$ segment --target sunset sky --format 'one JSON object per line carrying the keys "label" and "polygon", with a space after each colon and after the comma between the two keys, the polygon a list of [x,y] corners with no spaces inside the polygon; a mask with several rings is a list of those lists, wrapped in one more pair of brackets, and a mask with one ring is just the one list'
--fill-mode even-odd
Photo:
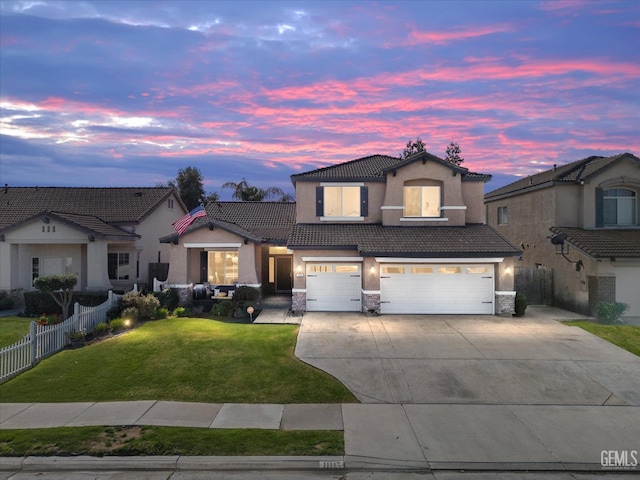
{"label": "sunset sky", "polygon": [[290,174],[375,154],[399,155],[408,140],[421,137],[428,151],[442,158],[451,140],[460,143],[465,168],[495,175],[487,190],[492,190],[516,178],[591,155],[609,155],[624,152],[640,155],[640,1],[228,1],[90,1],[0,0],[0,184],[14,186],[151,186],[175,178],[178,169],[194,165],[204,174],[206,192],[219,191],[222,183],[243,179],[261,187],[278,186],[291,192]]}

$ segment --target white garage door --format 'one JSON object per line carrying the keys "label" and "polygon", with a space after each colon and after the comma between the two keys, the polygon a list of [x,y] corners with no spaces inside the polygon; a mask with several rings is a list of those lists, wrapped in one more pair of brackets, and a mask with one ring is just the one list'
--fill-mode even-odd
{"label": "white garage door", "polygon": [[361,311],[361,290],[362,286],[361,275],[361,264],[353,263],[308,263],[306,267],[306,303],[307,311]]}
{"label": "white garage door", "polygon": [[409,314],[494,314],[494,266],[490,264],[454,264],[448,265],[426,264],[382,264],[380,269],[381,313],[394,314],[400,313]]}
{"label": "white garage door", "polygon": [[640,317],[640,268],[636,267],[620,267],[615,269],[616,281],[616,301],[628,304],[629,308],[623,316],[626,317]]}

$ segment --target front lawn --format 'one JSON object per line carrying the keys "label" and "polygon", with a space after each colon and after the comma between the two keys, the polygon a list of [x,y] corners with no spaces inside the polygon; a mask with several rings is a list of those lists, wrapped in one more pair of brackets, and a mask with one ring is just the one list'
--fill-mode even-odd
{"label": "front lawn", "polygon": [[1,348],[11,345],[17,341],[20,340],[29,333],[30,323],[34,320],[33,318],[13,316],[0,317],[0,348]]}
{"label": "front lawn", "polygon": [[172,318],[148,322],[121,336],[73,350],[65,350],[43,361],[33,369],[21,374],[0,386],[0,399],[4,402],[65,402],[88,401],[166,400],[218,403],[341,403],[357,401],[347,388],[332,377],[296,359],[293,354],[298,327],[290,325],[263,325],[228,323],[208,319],[186,318]]}
{"label": "front lawn", "polygon": [[589,321],[569,321],[564,323],[567,325],[577,326],[595,335],[636,355],[640,356],[640,326],[630,325],[605,325],[596,323]]}
{"label": "front lawn", "polygon": [[95,456],[108,455],[153,455],[226,456],[249,455],[253,456],[342,455],[344,451],[343,431],[292,431],[245,429],[217,429],[153,426],[101,427],[70,427],[22,430],[0,430],[0,457],[91,455]]}

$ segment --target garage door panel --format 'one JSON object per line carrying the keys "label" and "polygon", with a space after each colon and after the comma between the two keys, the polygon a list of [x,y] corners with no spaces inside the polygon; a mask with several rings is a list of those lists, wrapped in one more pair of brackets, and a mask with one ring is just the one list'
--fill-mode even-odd
{"label": "garage door panel", "polygon": [[381,295],[381,313],[440,314],[493,314],[494,292],[493,265],[390,265],[382,267],[380,283]]}
{"label": "garage door panel", "polygon": [[361,295],[362,277],[360,264],[307,264],[307,311],[361,311]]}

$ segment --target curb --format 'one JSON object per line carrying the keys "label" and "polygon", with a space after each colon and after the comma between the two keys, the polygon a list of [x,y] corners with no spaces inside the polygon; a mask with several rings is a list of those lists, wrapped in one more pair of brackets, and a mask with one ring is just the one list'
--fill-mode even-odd
{"label": "curb", "polygon": [[169,456],[125,457],[121,456],[103,457],[82,456],[68,457],[53,456],[49,457],[29,456],[31,457],[1,457],[0,471],[84,471],[88,470],[107,471],[136,471],[140,470],[149,471],[207,471],[260,470],[292,470],[301,471],[320,470],[327,471],[344,470],[344,456],[225,456]]}

